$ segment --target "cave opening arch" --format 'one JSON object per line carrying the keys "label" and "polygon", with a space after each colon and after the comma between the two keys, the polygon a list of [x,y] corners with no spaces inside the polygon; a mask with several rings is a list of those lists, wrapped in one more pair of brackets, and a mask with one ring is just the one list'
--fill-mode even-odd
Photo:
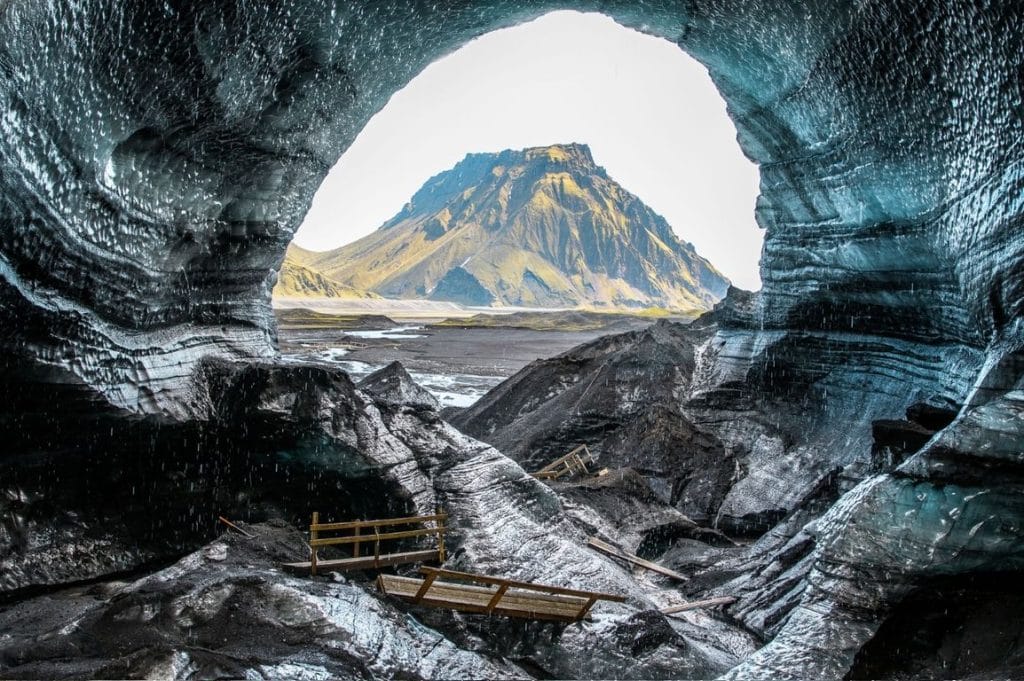
{"label": "cave opening arch", "polygon": [[[484,269],[503,268],[472,251],[466,231],[479,221],[516,242],[529,237],[502,232],[513,228],[519,203],[493,205],[493,175],[477,167],[486,159],[510,151],[563,146],[571,160],[545,172],[571,172],[588,187],[588,177],[606,176],[666,220],[669,231],[650,224],[663,240],[673,232],[740,288],[757,291],[762,234],[753,219],[759,176],[736,142],[736,130],[706,69],[673,43],[626,28],[602,14],[561,11],[510,28],[489,32],[427,66],[393,96],[366,124],[320,185],[294,238],[292,254],[274,295],[300,294],[322,273],[341,282],[356,294],[368,288],[381,295],[435,290],[437,273],[468,259]],[[586,280],[586,286],[550,278],[548,284],[578,300],[606,285],[592,276],[592,268],[615,279],[615,270],[638,271],[644,267],[620,256],[606,263],[603,253],[618,250],[599,239],[619,237],[614,226],[599,219],[600,231],[588,222],[574,225],[568,248],[560,236],[558,249],[540,248],[537,253],[552,269]],[[427,257],[432,265],[415,267],[415,285],[396,275],[390,259],[375,251],[394,253],[397,245],[373,240],[394,227],[423,211],[440,216],[423,243],[408,247],[409,257]],[[489,289],[492,295],[514,295],[518,280],[511,274]],[[627,199],[595,195],[591,210],[598,217],[606,200],[625,208]],[[512,181],[510,196],[528,199],[520,182]],[[497,163],[503,168],[528,162],[513,155]],[[643,299],[652,282],[640,281],[633,295]],[[451,199],[439,195],[442,176],[450,182]],[[623,243],[624,253],[645,245],[628,238]],[[488,205],[501,213],[499,224],[490,221]],[[478,188],[472,197],[455,198],[472,187]],[[365,237],[365,251],[352,243]],[[578,272],[576,262],[586,262],[586,270]],[[670,280],[671,264],[661,271]]]}

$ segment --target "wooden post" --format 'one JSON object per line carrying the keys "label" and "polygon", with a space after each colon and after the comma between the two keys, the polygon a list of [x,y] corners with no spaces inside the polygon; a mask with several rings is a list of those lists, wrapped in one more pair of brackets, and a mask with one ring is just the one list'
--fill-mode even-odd
{"label": "wooden post", "polygon": [[577,454],[576,459],[583,474],[589,474],[589,472],[582,457]]}
{"label": "wooden post", "polygon": [[[438,531],[437,535],[439,563],[442,564],[446,561],[445,539],[445,526],[444,519],[439,517],[437,521],[437,527]],[[438,516],[442,515],[443,509],[439,506],[434,509]]]}
{"label": "wooden post", "polygon": [[318,538],[318,532],[315,528],[319,523],[319,513],[315,511],[312,514],[310,533],[311,547],[311,575],[316,577],[317,571],[317,547],[311,543]]}
{"label": "wooden post", "polygon": [[[356,541],[353,546],[353,557],[360,557],[360,542]],[[358,525],[354,529],[354,536],[359,537],[361,533],[361,529]]]}
{"label": "wooden post", "polygon": [[379,531],[379,527],[375,525],[374,530],[376,537],[375,542],[374,563],[375,567],[379,567],[380,544]]}
{"label": "wooden post", "polygon": [[423,583],[418,590],[413,599],[413,603],[419,603],[425,596],[433,582],[438,576],[438,572],[431,572],[426,577]]}
{"label": "wooden post", "polygon": [[577,615],[575,620],[579,621],[583,619],[596,602],[598,600],[597,596],[591,596],[581,609]]}
{"label": "wooden post", "polygon": [[505,583],[500,585],[498,589],[489,602],[486,608],[486,613],[491,614],[500,601],[510,585]]}

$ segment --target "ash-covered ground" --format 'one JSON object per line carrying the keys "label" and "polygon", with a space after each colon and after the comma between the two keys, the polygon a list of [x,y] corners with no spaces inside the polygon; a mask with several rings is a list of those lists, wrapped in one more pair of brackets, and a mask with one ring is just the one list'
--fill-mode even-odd
{"label": "ash-covered ground", "polygon": [[525,315],[481,315],[475,318],[440,320],[406,315],[396,319],[383,315],[343,315],[318,313],[299,309],[277,310],[280,348],[286,359],[326,362],[341,368],[358,380],[394,361],[400,361],[416,381],[432,392],[445,407],[469,407],[491,389],[533,361],[551,357],[609,332],[641,328],[654,322],[650,319],[637,316],[566,312],[538,312]]}

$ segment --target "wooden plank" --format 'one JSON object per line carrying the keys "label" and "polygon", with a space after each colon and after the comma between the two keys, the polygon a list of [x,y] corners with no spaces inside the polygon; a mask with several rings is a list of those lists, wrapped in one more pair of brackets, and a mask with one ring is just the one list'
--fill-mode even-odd
{"label": "wooden plank", "polygon": [[[518,589],[510,587],[503,596],[502,603],[517,604],[543,602],[554,608],[561,608],[568,612],[575,612],[588,600],[583,597],[548,594]],[[431,589],[431,596],[448,596],[464,598],[475,598],[479,602],[487,604],[496,592],[494,588],[451,582],[435,581]],[[423,579],[388,575],[383,575],[390,588],[397,596],[413,597],[422,583]]]}
{"label": "wooden plank", "polygon": [[498,588],[489,602],[486,607],[486,612],[493,612],[509,588],[509,584],[501,584]]}
{"label": "wooden plank", "polygon": [[311,525],[310,530],[327,531],[332,531],[359,528],[382,527],[391,525],[410,524],[425,522],[443,520],[447,519],[447,513],[439,513],[434,515],[416,516],[391,519],[356,521],[350,521],[334,523],[315,523]]}
{"label": "wooden plank", "polygon": [[588,613],[598,599],[593,595],[581,608],[578,612],[576,616],[576,620],[581,620],[585,618]]}
{"label": "wooden plank", "polygon": [[318,560],[316,543],[317,539],[317,530],[315,528],[319,523],[319,512],[313,511],[311,520],[310,539],[311,556],[310,554],[310,569],[312,577],[317,575],[317,564]]}
{"label": "wooden plank", "polygon": [[413,602],[418,603],[422,600],[437,577],[436,573],[434,574],[428,575],[413,597]]}
{"label": "wooden plank", "polygon": [[521,589],[536,591],[541,591],[553,594],[568,595],[589,598],[596,595],[599,599],[620,602],[624,602],[626,597],[613,594],[567,588],[513,580],[502,578],[428,567],[423,567],[419,570],[425,574],[436,572],[442,576],[488,584],[499,585],[504,584]]}
{"label": "wooden plank", "polygon": [[571,469],[567,467],[564,467],[560,469],[552,472],[551,478],[556,480],[560,478],[571,471]]}
{"label": "wooden plank", "polygon": [[[446,528],[428,528],[395,532],[380,533],[379,528],[375,527],[374,541],[388,540],[409,538],[446,533]],[[370,541],[367,536],[359,535],[355,536],[333,537],[319,539],[311,539],[310,546],[322,546],[364,543]]]}
{"label": "wooden plank", "polygon": [[544,620],[566,622],[575,622],[575,612],[567,614],[548,610],[542,608],[509,606],[503,605],[488,613],[486,607],[473,603],[460,603],[456,601],[441,601],[425,600],[420,604],[431,607],[450,609],[471,613],[486,615],[497,615],[516,618],[536,620]]}
{"label": "wooden plank", "polygon": [[[324,572],[369,569],[379,566],[386,566],[410,563],[416,563],[429,560],[435,560],[437,556],[437,550],[432,549],[418,551],[382,554],[376,562],[372,555],[331,560],[318,560],[317,569]],[[308,573],[311,568],[311,562],[295,562],[291,563],[282,563],[283,567],[290,572],[301,573]]]}
{"label": "wooden plank", "polygon": [[[561,597],[564,601],[541,599],[536,594],[509,600],[504,595],[495,607],[489,608],[494,596],[490,590],[478,587],[434,581],[429,593],[420,598],[420,605],[484,614],[498,614],[512,617],[566,621],[574,621],[580,612],[581,600],[573,597]],[[382,574],[378,580],[378,586],[384,593],[407,600],[413,600],[416,593],[410,593],[414,587],[418,593],[422,580],[411,580],[413,584],[408,584],[409,579]]]}
{"label": "wooden plank", "polygon": [[437,535],[438,543],[438,562],[442,564],[446,561],[445,533],[448,531],[445,525],[445,521],[447,517],[442,511],[440,507],[436,507],[436,514],[437,518],[436,527],[439,531]]}
{"label": "wooden plank", "polygon": [[562,596],[570,596],[584,600],[592,596],[596,595],[603,600],[622,602],[627,599],[622,596],[597,592],[512,580],[506,578],[460,572],[424,566],[420,568],[420,572],[427,574],[437,572],[446,577],[498,586],[505,584],[516,589]]}
{"label": "wooden plank", "polygon": [[589,472],[582,457],[577,454],[575,456],[575,461],[579,468],[583,474],[589,474]]}
{"label": "wooden plank", "polygon": [[[587,446],[583,444],[578,446],[566,454],[551,462],[531,475],[538,479],[557,479],[567,474],[579,473],[589,474],[586,463],[594,463],[593,456]],[[579,453],[584,452],[585,457]]]}
{"label": "wooden plank", "polygon": [[[423,599],[419,604],[434,607],[449,608],[482,614],[503,614],[511,616],[538,618],[539,615],[570,621],[575,619],[579,610],[577,606],[568,608],[541,602],[511,602],[503,601],[494,608],[489,610],[487,602],[474,597],[455,592],[437,595],[433,592],[429,596]],[[407,596],[403,600],[410,600]]]}
{"label": "wooden plank", "polygon": [[543,473],[544,472],[552,472],[559,466],[565,464],[573,455],[579,447],[566,454],[552,461],[537,472]]}
{"label": "wooden plank", "polygon": [[[313,512],[310,527],[310,561],[306,563],[289,563],[284,566],[290,570],[304,564],[314,576],[322,564],[325,569],[334,571],[367,568],[438,559],[443,562],[445,554],[444,541],[444,521],[448,516],[438,506],[436,514],[388,519],[334,523],[319,523],[319,512]],[[415,538],[435,535],[439,545],[437,549],[427,551],[381,553],[380,541]],[[329,561],[321,561],[317,552],[321,546],[352,545],[353,557]],[[436,527],[430,527],[381,533],[381,528],[402,525],[410,525],[433,522]],[[328,531],[350,530],[354,531],[351,536],[335,537],[323,537],[320,533]],[[362,545],[370,541],[374,543],[373,557],[361,558]],[[361,531],[365,528],[373,530],[373,537],[369,537]]]}
{"label": "wooden plank", "polygon": [[646,560],[632,554],[627,553],[608,543],[601,540],[596,537],[592,537],[587,541],[590,546],[614,557],[621,559],[680,581],[688,581],[689,578],[668,568]]}
{"label": "wooden plank", "polygon": [[549,463],[537,471],[536,471],[535,475],[552,474],[554,473],[554,469],[561,463],[564,456]]}
{"label": "wooden plank", "polygon": [[689,602],[679,605],[661,609],[660,612],[664,614],[674,614],[695,609],[699,609],[731,604],[737,601],[737,597],[725,596],[696,601]]}
{"label": "wooden plank", "polygon": [[226,518],[222,516],[218,516],[218,520],[227,526],[237,531],[243,535],[249,538],[253,538],[256,536],[239,527],[235,524]]}

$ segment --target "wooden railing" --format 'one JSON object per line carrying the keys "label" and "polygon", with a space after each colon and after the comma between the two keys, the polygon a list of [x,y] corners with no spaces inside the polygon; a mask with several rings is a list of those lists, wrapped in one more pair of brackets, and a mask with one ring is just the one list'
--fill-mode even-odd
{"label": "wooden railing", "polygon": [[[417,516],[378,520],[362,520],[320,524],[318,512],[313,512],[310,527],[310,573],[316,576],[319,562],[318,549],[328,546],[351,546],[353,556],[348,559],[329,561],[331,568],[344,568],[377,567],[405,562],[415,562],[414,558],[423,559],[423,551],[404,553],[381,553],[381,543],[428,536],[437,536],[436,558],[443,563],[445,559],[445,539],[447,514],[440,509],[433,515]],[[434,527],[389,531],[392,527],[424,524],[433,523]],[[362,546],[372,543],[373,557],[371,562],[368,553],[365,557],[361,555]],[[352,532],[346,536],[322,537],[326,532]]]}
{"label": "wooden railing", "polygon": [[595,462],[589,448],[584,444],[575,448],[567,454],[553,461],[538,471],[531,474],[535,478],[544,480],[551,479],[557,479],[565,475],[584,475],[589,474],[586,464]]}

